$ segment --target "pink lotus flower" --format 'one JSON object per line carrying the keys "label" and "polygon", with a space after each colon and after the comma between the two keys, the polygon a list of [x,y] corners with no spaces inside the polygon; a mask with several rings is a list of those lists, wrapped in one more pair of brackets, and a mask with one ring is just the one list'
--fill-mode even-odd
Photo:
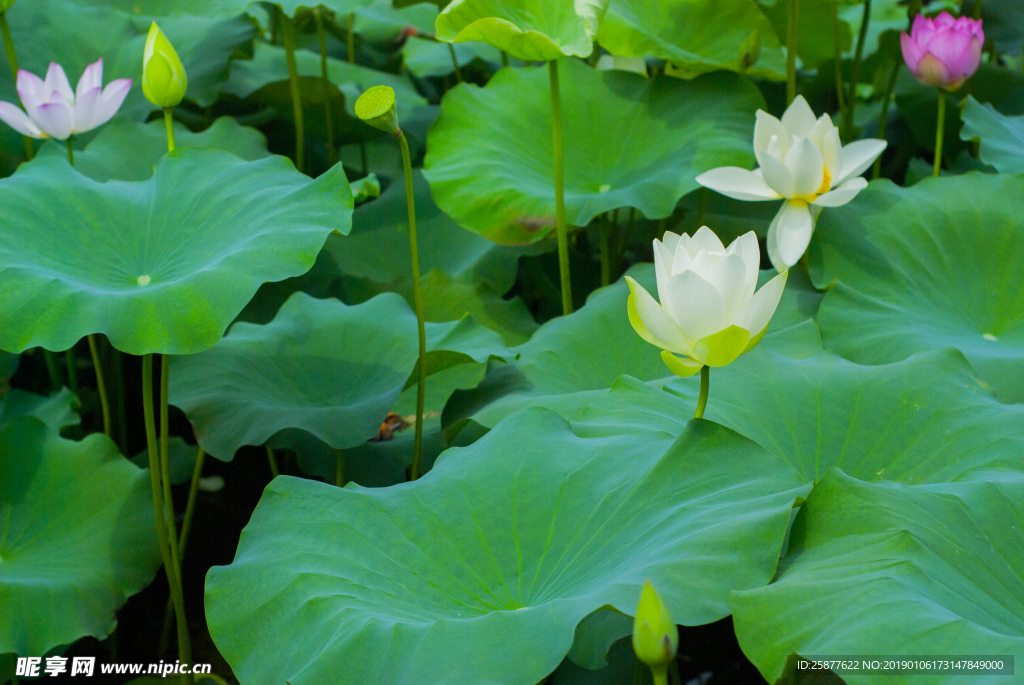
{"label": "pink lotus flower", "polygon": [[910,36],[905,32],[901,33],[902,52],[909,69],[915,78],[922,83],[952,91],[958,90],[967,78],[973,75],[979,67],[984,37],[981,20],[975,20],[965,16],[955,20],[949,13],[944,11],[932,20],[918,14],[914,21]]}
{"label": "pink lotus flower", "polygon": [[73,93],[63,67],[51,61],[45,80],[24,70],[18,71],[17,90],[26,111],[8,102],[0,102],[0,119],[22,134],[39,139],[47,137],[64,140],[74,134],[83,133],[107,122],[120,108],[132,84],[132,79],[116,79],[102,89],[103,63],[101,59],[86,67]]}

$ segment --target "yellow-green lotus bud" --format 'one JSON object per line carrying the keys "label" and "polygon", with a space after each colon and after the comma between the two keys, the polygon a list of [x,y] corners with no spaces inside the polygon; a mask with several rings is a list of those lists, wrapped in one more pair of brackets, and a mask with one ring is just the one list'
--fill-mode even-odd
{"label": "yellow-green lotus bud", "polygon": [[649,666],[653,670],[665,670],[675,657],[678,645],[678,629],[662,599],[649,580],[645,580],[636,613],[632,640],[634,650],[638,658]]}
{"label": "yellow-green lotus bud", "polygon": [[160,107],[173,107],[179,104],[185,95],[187,84],[187,74],[174,48],[154,21],[147,36],[144,50],[142,87],[147,100]]}
{"label": "yellow-green lotus bud", "polygon": [[395,101],[395,94],[392,88],[379,84],[368,89],[357,99],[354,108],[355,113],[359,119],[374,127],[397,136],[400,132]]}

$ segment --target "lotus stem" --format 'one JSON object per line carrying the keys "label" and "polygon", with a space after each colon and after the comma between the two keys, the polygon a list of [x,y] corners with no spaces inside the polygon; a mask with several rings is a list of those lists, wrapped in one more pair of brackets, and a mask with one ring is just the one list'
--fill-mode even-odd
{"label": "lotus stem", "polygon": [[870,18],[871,0],[865,0],[860,29],[858,37],[854,59],[851,68],[851,76],[848,86],[847,104],[848,108],[848,118],[844,122],[844,140],[852,139],[856,100],[856,91],[863,54],[863,50]]}
{"label": "lotus stem", "polygon": [[552,60],[548,62],[549,68],[552,106],[554,183],[556,211],[556,224],[563,309],[563,315],[571,315],[573,308],[568,247],[568,242],[564,196],[563,144],[562,127],[562,116],[557,61]]}
{"label": "lotus stem", "polygon": [[842,72],[842,53],[840,43],[840,25],[838,4],[834,6],[833,23],[834,50],[835,60],[835,85],[837,102],[845,129],[848,119],[852,124],[852,119],[848,110],[844,93],[844,86]]}
{"label": "lotus stem", "polygon": [[169,380],[169,355],[163,354],[161,358],[160,411],[160,433],[159,440],[160,444],[161,474],[164,504],[166,511],[168,537],[171,557],[179,586],[181,585],[180,557],[178,553],[178,541],[175,520],[175,513],[170,479],[169,452],[168,392]]}
{"label": "lotus stem", "polygon": [[936,137],[935,155],[933,173],[933,177],[939,177],[941,172],[944,130],[945,123],[946,97],[946,91],[942,89],[938,89],[938,113]]}
{"label": "lotus stem", "polygon": [[[888,113],[891,102],[892,94],[897,78],[900,66],[900,62],[896,61],[893,66],[887,86],[881,109],[877,137],[879,139],[885,140],[887,127]],[[881,172],[882,157],[880,154],[874,162],[873,166],[872,179],[880,178]]]}
{"label": "lotus stem", "polygon": [[268,457],[269,466],[272,474],[272,478],[277,478],[280,474],[273,448],[267,443],[265,447]]}
{"label": "lotus stem", "polygon": [[345,455],[343,449],[335,449],[336,468],[335,479],[335,485],[340,488],[344,486],[345,482]]}
{"label": "lotus stem", "polygon": [[349,14],[347,28],[347,46],[348,62],[351,64],[355,64],[355,49],[354,32],[355,12]]}
{"label": "lotus stem", "polygon": [[[14,83],[17,84],[18,64],[17,57],[6,16],[6,11],[0,13],[0,32],[2,35]],[[26,154],[26,161],[31,161],[34,155],[34,150],[32,141],[29,136],[22,135]]]}
{"label": "lotus stem", "polygon": [[701,369],[701,374],[700,391],[695,413],[693,418],[703,418],[707,402],[709,390],[709,376],[710,366],[704,365]]}
{"label": "lotus stem", "polygon": [[787,106],[792,103],[796,96],[796,60],[798,40],[799,8],[799,0],[790,0],[787,29]]}
{"label": "lotus stem", "polygon": [[53,392],[57,391],[61,388],[63,384],[57,362],[54,353],[44,348],[39,348],[43,351],[44,361],[51,383]]}
{"label": "lotus stem", "polygon": [[457,56],[455,52],[454,47],[452,43],[447,43],[451,59],[457,79],[458,84],[463,82]]}
{"label": "lotus stem", "polygon": [[601,215],[599,227],[600,245],[601,273],[601,285],[606,286],[610,284],[610,257],[609,234],[609,229],[607,213]]}
{"label": "lotus stem", "polygon": [[281,19],[282,35],[288,69],[296,137],[295,163],[296,167],[300,172],[304,172],[304,152],[305,148],[303,111],[298,76],[297,66],[295,58],[295,28],[293,19],[284,14],[283,10],[279,10]]}
{"label": "lotus stem", "polygon": [[324,28],[323,19],[318,7],[313,10],[319,43],[324,100],[328,155],[328,162],[331,167],[336,161],[336,150],[335,145],[330,90],[331,84],[328,71],[326,32]]}
{"label": "lotus stem", "polygon": [[973,9],[973,19],[977,20],[981,19],[982,11],[982,0],[976,0]]}
{"label": "lotus stem", "polygon": [[69,136],[66,140],[67,159],[70,165],[74,167],[74,150],[73,145],[72,136]]}
{"label": "lotus stem", "polygon": [[656,669],[652,669],[653,685],[668,685],[668,672],[666,668]]}
{"label": "lotus stem", "polygon": [[[142,383],[143,405],[153,503],[158,542],[168,582],[177,620],[178,650],[180,660],[185,663],[191,663],[191,649],[186,620],[182,588],[171,557],[162,494],[159,448],[156,433],[153,399],[153,354],[145,354],[142,361]],[[183,683],[193,683],[192,675],[183,675]]]}
{"label": "lotus stem", "polygon": [[501,52],[502,65],[505,67],[509,66],[509,60],[508,55],[503,49]]}
{"label": "lotus stem", "polygon": [[908,9],[908,32],[912,27],[914,18],[920,13],[922,5],[922,0],[911,0]]}
{"label": "lotus stem", "polygon": [[163,111],[166,133],[168,147],[168,151],[172,152],[176,149],[173,125],[173,109],[169,107],[164,107]]}
{"label": "lotus stem", "polygon": [[104,377],[97,343],[94,334],[89,334],[87,338],[93,363],[97,386],[101,407],[104,430],[104,434],[108,437],[111,437],[111,421],[109,405],[104,381]]}
{"label": "lotus stem", "polygon": [[67,370],[68,387],[77,397],[78,393],[77,372],[77,361],[74,345],[66,350],[65,355],[65,359]]}
{"label": "lotus stem", "polygon": [[400,129],[396,136],[400,145],[403,160],[408,214],[414,305],[417,317],[419,350],[416,419],[413,455],[413,461],[410,473],[410,480],[416,480],[420,476],[426,375],[425,359],[426,353],[425,328],[419,266],[411,156],[406,138]]}

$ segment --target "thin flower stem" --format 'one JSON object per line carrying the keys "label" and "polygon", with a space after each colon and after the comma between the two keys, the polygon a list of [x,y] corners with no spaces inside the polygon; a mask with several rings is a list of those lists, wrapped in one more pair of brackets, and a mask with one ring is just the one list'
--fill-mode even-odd
{"label": "thin flower stem", "polygon": [[798,41],[799,9],[799,0],[790,0],[787,28],[787,106],[792,103],[796,96],[796,61]]}
{"label": "thin flower stem", "polygon": [[77,361],[74,346],[65,351],[65,359],[67,370],[68,388],[77,396],[78,394],[77,369]]}
{"label": "thin flower stem", "polygon": [[657,669],[652,668],[653,684],[656,685],[668,685],[668,674],[667,669],[663,668]]}
{"label": "thin flower stem", "polygon": [[328,156],[328,162],[332,167],[336,161],[336,152],[334,134],[334,123],[331,105],[331,83],[329,77],[328,69],[326,32],[319,8],[313,9],[319,42],[323,87]]}
{"label": "thin flower stem", "polygon": [[267,443],[265,447],[268,457],[269,466],[272,474],[272,478],[279,477],[280,473],[273,448]]}
{"label": "thin flower stem", "polygon": [[936,137],[935,155],[933,173],[933,177],[939,177],[941,172],[945,119],[946,103],[946,91],[942,89],[938,89],[938,113]]}
{"label": "thin flower stem", "polygon": [[295,28],[293,19],[284,14],[283,10],[279,10],[281,19],[282,35],[288,69],[296,139],[295,162],[296,167],[300,172],[304,172],[304,154],[305,148],[303,111],[295,53]]}
{"label": "thin flower stem", "polygon": [[[877,135],[878,139],[885,140],[887,127],[888,113],[890,107],[892,95],[899,71],[900,65],[900,61],[895,61],[893,65],[881,109]],[[881,177],[881,171],[882,157],[880,154],[874,162],[873,166],[872,179],[876,179]]]}
{"label": "thin flower stem", "polygon": [[43,351],[44,360],[52,386],[53,392],[60,390],[63,384],[57,361],[54,353],[44,348],[39,348]]}
{"label": "thin flower stem", "polygon": [[351,64],[355,64],[355,36],[354,31],[355,13],[350,13],[348,17],[347,32],[347,46],[348,62]]}
{"label": "thin flower stem", "polygon": [[[0,13],[0,31],[2,35],[13,79],[16,85],[19,70],[17,57],[6,16],[6,11]],[[34,150],[32,141],[30,136],[22,135],[25,148],[27,161],[31,161],[34,155]]]}
{"label": "thin flower stem", "polygon": [[856,90],[859,78],[864,46],[870,19],[871,0],[865,0],[860,29],[854,58],[851,68],[851,77],[848,86],[847,100],[848,116],[844,139],[849,141],[853,134],[853,128],[856,103]]}
{"label": "thin flower stem", "polygon": [[599,233],[600,241],[601,275],[601,285],[606,286],[610,284],[610,259],[609,236],[609,229],[607,213],[600,215]]}
{"label": "thin flower stem", "polygon": [[414,305],[417,317],[419,350],[416,419],[412,466],[410,473],[410,480],[417,480],[420,474],[421,463],[423,419],[425,396],[426,370],[425,361],[426,352],[425,329],[419,263],[411,156],[406,138],[403,132],[399,130],[396,136],[400,145],[403,160],[408,214]]}
{"label": "thin flower stem", "polygon": [[169,364],[169,355],[163,354],[161,358],[160,407],[160,434],[159,439],[160,445],[161,475],[163,491],[163,499],[167,518],[166,525],[172,563],[179,588],[183,588],[178,541],[175,519],[175,511],[171,487],[169,459],[169,431],[168,408]]}
{"label": "thin flower stem", "polygon": [[101,407],[104,430],[104,434],[108,437],[111,437],[111,421],[109,405],[104,380],[104,376],[97,343],[94,334],[89,334],[87,338],[93,363],[97,386]]}
{"label": "thin flower stem", "polygon": [[180,557],[184,559],[185,552],[194,512],[196,502],[198,486],[201,477],[206,454],[204,450],[200,447],[198,450],[190,486],[190,490],[181,529],[178,546]]}
{"label": "thin flower stem", "polygon": [[[145,354],[142,361],[142,381],[143,407],[155,521],[159,546],[176,614],[179,658],[183,663],[191,663],[191,649],[185,614],[182,589],[178,582],[170,552],[163,502],[160,469],[159,446],[157,441],[153,401],[153,361],[152,354]],[[182,677],[185,683],[193,682],[192,675],[187,675]]]}
{"label": "thin flower stem", "polygon": [[842,53],[840,43],[840,31],[839,6],[837,3],[834,8],[833,21],[834,55],[835,53],[835,87],[838,107],[841,113],[841,117],[846,129],[846,123],[850,117],[845,100],[842,70]]}
{"label": "thin flower stem", "polygon": [[175,138],[173,124],[173,109],[169,107],[165,107],[163,110],[165,125],[168,148],[169,153],[175,151]]}
{"label": "thin flower stem", "polygon": [[463,82],[457,56],[455,52],[454,47],[452,43],[447,43],[451,59],[457,79],[458,84]]}
{"label": "thin flower stem", "polygon": [[973,11],[973,19],[977,20],[981,19],[982,11],[982,0],[975,0]]}
{"label": "thin flower stem", "polygon": [[74,167],[74,151],[72,138],[70,135],[66,140],[67,159],[70,165]]}
{"label": "thin flower stem", "polygon": [[338,487],[343,487],[345,483],[345,455],[343,449],[335,449],[336,468],[335,481],[335,485]]}
{"label": "thin flower stem", "polygon": [[509,60],[508,55],[503,49],[501,52],[502,65],[505,67],[509,66]]}
{"label": "thin flower stem", "polygon": [[568,248],[568,242],[564,196],[563,140],[562,129],[562,115],[557,61],[552,60],[548,62],[549,68],[552,106],[554,183],[556,211],[556,224],[563,308],[563,315],[572,314],[573,306]]}
{"label": "thin flower stem", "polygon": [[705,365],[701,368],[701,372],[700,392],[694,418],[702,418],[704,414],[707,402],[709,390],[709,373],[710,367]]}

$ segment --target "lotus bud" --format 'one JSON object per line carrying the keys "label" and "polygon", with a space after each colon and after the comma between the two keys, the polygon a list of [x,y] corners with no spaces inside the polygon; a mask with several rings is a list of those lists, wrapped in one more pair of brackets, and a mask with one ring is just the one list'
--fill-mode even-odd
{"label": "lotus bud", "polygon": [[678,629],[662,599],[649,580],[645,580],[635,616],[632,640],[634,650],[638,658],[656,672],[664,672],[674,659],[678,645]]}
{"label": "lotus bud", "polygon": [[355,113],[359,119],[376,128],[389,133],[396,137],[401,133],[398,120],[395,99],[395,94],[392,88],[379,84],[368,89],[357,100],[354,107]]}
{"label": "lotus bud", "polygon": [[920,15],[915,18],[910,35],[905,32],[901,33],[902,53],[909,69],[915,78],[922,83],[952,91],[958,90],[966,80],[976,72],[980,64],[984,37],[981,20],[975,20],[965,16],[955,20],[949,13],[943,11],[933,20]]}
{"label": "lotus bud", "polygon": [[142,87],[146,98],[155,105],[162,107],[173,107],[179,104],[184,97],[187,87],[187,74],[174,48],[154,21],[148,33],[144,51]]}

